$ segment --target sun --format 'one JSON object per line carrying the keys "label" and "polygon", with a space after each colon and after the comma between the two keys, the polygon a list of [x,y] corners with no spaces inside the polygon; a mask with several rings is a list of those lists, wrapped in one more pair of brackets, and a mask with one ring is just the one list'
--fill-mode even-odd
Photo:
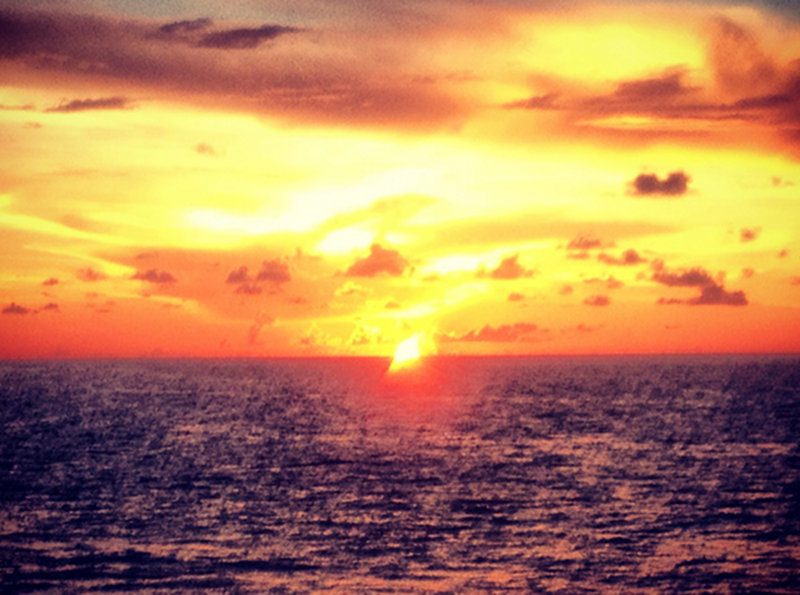
{"label": "sun", "polygon": [[395,371],[412,366],[420,358],[422,353],[421,344],[421,336],[417,334],[403,341],[397,345],[392,362],[389,368],[390,372]]}

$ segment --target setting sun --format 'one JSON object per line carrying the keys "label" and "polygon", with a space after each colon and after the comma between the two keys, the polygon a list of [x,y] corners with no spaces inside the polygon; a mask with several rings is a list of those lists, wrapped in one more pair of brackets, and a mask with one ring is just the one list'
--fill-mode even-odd
{"label": "setting sun", "polygon": [[414,335],[397,345],[395,352],[389,371],[394,371],[411,366],[420,358],[421,354],[420,339],[420,335]]}

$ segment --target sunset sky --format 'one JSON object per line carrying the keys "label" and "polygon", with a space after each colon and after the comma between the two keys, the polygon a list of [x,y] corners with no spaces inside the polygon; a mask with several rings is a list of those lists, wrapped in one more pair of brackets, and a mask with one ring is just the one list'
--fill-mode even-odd
{"label": "sunset sky", "polygon": [[409,336],[423,336],[426,350],[446,354],[800,352],[800,10],[790,2],[550,2],[450,0],[249,0],[164,2],[152,0],[0,1],[0,357],[388,355]]}

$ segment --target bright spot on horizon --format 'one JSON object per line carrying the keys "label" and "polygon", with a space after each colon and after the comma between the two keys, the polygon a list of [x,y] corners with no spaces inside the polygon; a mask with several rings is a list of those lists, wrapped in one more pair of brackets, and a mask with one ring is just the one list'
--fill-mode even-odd
{"label": "bright spot on horizon", "polygon": [[398,344],[395,350],[394,357],[388,371],[392,372],[406,368],[414,364],[421,356],[420,335],[416,334]]}

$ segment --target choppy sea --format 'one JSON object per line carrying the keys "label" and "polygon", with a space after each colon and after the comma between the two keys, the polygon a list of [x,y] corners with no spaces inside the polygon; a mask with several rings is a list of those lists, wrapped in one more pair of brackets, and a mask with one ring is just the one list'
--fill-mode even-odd
{"label": "choppy sea", "polygon": [[387,376],[385,359],[253,360],[156,360],[0,362],[0,588],[2,592],[418,593],[433,592],[648,593],[799,593],[800,585],[800,360],[796,357],[664,356],[660,357],[432,358],[415,371]]}

